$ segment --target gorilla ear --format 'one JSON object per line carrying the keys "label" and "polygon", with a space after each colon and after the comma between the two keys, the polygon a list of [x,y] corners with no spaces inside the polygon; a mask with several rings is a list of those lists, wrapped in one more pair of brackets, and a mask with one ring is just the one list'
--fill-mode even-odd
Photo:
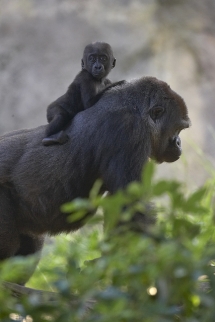
{"label": "gorilla ear", "polygon": [[116,59],[114,58],[112,65],[112,68],[114,68],[116,63]]}
{"label": "gorilla ear", "polygon": [[81,66],[83,70],[84,68],[84,62],[82,58],[81,62]]}
{"label": "gorilla ear", "polygon": [[163,114],[164,112],[164,108],[160,106],[155,107],[151,108],[149,112],[150,116],[151,117],[153,121],[155,121],[160,118]]}

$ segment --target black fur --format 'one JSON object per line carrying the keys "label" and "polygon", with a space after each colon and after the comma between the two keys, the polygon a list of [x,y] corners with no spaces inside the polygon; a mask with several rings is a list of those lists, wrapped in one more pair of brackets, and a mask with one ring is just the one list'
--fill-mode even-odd
{"label": "black fur", "polygon": [[73,231],[81,227],[85,222],[86,218],[72,223],[67,221],[67,216],[59,210],[61,205],[77,197],[88,197],[90,189],[98,178],[102,179],[106,188],[112,193],[121,188],[125,187],[129,182],[140,179],[142,169],[149,157],[154,159],[158,162],[172,162],[180,158],[181,150],[178,138],[180,130],[189,127],[190,123],[186,106],[182,98],[170,89],[167,84],[152,77],[146,77],[135,81],[124,83],[107,90],[97,104],[91,108],[77,114],[74,118],[72,124],[66,129],[67,135],[72,139],[63,145],[57,145],[46,148],[40,144],[46,130],[46,125],[34,129],[14,132],[1,137],[0,142],[0,260],[19,254],[26,255],[34,252],[42,247],[42,236],[46,233],[53,235],[63,232]]}
{"label": "black fur", "polygon": [[47,118],[49,125],[47,126],[45,134],[47,138],[42,141],[44,145],[49,145],[57,143],[65,143],[68,137],[67,137],[64,132],[59,132],[64,130],[68,123],[77,113],[86,109],[93,105],[92,98],[106,87],[111,84],[110,80],[106,78],[109,73],[115,66],[115,59],[110,45],[102,42],[96,42],[85,47],[82,60],[82,70],[75,78],[69,87],[66,93],[50,104],[47,109]]}

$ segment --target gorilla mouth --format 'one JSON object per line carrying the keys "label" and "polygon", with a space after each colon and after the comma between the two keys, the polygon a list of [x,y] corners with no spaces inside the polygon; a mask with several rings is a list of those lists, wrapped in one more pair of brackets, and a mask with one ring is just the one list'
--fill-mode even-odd
{"label": "gorilla mouth", "polygon": [[165,156],[164,162],[170,163],[178,160],[179,159],[181,154],[179,155],[180,154],[173,156],[173,155],[166,157]]}
{"label": "gorilla mouth", "polygon": [[180,138],[179,136],[175,136],[175,137],[170,139],[167,148],[164,153],[163,156],[163,160],[166,162],[173,162],[179,159],[182,153],[181,142]]}
{"label": "gorilla mouth", "polygon": [[167,162],[172,162],[177,161],[180,157],[182,153],[182,149],[180,148],[181,149],[177,148],[174,148],[176,149],[167,150],[163,157],[164,161]]}
{"label": "gorilla mouth", "polygon": [[167,148],[163,154],[156,155],[154,158],[156,161],[156,162],[161,164],[161,163],[165,162],[169,163],[177,161],[180,157],[182,153],[182,149],[180,148],[172,147],[174,148]]}
{"label": "gorilla mouth", "polygon": [[103,74],[103,71],[99,72],[94,72],[92,73],[95,78],[102,78]]}

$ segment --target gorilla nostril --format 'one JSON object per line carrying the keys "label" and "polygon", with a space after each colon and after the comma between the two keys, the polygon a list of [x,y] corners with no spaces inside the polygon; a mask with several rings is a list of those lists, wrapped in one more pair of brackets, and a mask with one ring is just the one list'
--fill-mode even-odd
{"label": "gorilla nostril", "polygon": [[176,137],[175,139],[175,143],[178,148],[181,148],[181,141],[179,137]]}

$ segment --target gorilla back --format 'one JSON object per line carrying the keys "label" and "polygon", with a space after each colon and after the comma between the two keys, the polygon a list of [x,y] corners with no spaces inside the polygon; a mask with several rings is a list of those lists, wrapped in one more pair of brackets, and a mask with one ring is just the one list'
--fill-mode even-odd
{"label": "gorilla back", "polygon": [[67,131],[68,136],[72,139],[63,145],[45,147],[40,144],[45,133],[46,125],[30,130],[17,131],[4,135],[0,139],[0,259],[18,255],[27,255],[33,253],[42,247],[42,237],[44,233],[54,234],[76,230],[84,224],[86,218],[72,223],[68,222],[65,214],[61,213],[59,206],[77,197],[87,197],[96,179],[101,178],[106,188],[112,193],[121,188],[125,187],[129,182],[140,179],[142,168],[150,156],[158,162],[172,162],[178,159],[181,153],[181,147],[179,133],[190,125],[187,109],[182,98],[172,90],[167,84],[152,77],[146,77],[135,81],[124,83],[109,89],[105,92],[99,102],[91,108],[77,114]]}

